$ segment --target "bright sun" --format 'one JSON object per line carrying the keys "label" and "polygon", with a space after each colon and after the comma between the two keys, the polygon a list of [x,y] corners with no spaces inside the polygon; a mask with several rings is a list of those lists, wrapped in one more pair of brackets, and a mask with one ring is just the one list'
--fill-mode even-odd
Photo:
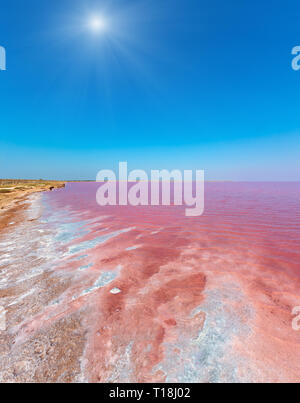
{"label": "bright sun", "polygon": [[107,23],[105,19],[103,17],[99,16],[93,16],[95,17],[91,17],[89,21],[89,26],[92,31],[97,32],[103,31],[107,29]]}

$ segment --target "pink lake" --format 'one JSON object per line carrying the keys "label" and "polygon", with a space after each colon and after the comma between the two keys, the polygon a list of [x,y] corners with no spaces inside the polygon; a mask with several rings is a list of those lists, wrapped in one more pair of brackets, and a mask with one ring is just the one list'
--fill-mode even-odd
{"label": "pink lake", "polygon": [[[83,347],[80,354],[80,372],[75,380],[108,382],[300,382],[300,331],[294,331],[292,310],[300,304],[300,183],[206,183],[205,188],[205,214],[199,217],[185,217],[184,207],[99,207],[96,203],[96,193],[99,183],[69,183],[65,189],[33,196],[28,214],[36,214],[34,223],[26,227],[27,241],[19,241],[19,252],[25,257],[33,251],[28,246],[29,239],[35,246],[36,259],[43,257],[42,265],[35,261],[35,269],[41,267],[67,286],[37,312],[26,314],[19,323],[12,323],[18,345],[26,343],[38,333],[73,315],[79,314],[80,325],[84,330]],[[18,230],[14,230],[7,236],[16,239]],[[13,256],[7,264],[14,265]]]}

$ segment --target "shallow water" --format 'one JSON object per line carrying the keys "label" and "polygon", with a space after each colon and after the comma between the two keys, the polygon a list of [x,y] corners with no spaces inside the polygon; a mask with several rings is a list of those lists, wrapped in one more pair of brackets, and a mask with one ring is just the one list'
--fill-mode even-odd
{"label": "shallow water", "polygon": [[[196,218],[185,217],[184,207],[99,207],[96,203],[96,191],[100,184],[92,183],[71,183],[65,189],[33,196],[26,220],[20,225],[11,229],[0,241],[0,292],[0,305],[7,310],[7,330],[17,352],[5,358],[11,367],[21,361],[19,349],[30,344],[37,336],[60,326],[61,342],[69,335],[70,320],[76,318],[76,345],[82,347],[70,349],[74,357],[69,380],[109,382],[146,382],[150,381],[187,382],[300,381],[300,333],[292,329],[292,309],[300,304],[300,183],[206,183],[204,215]],[[38,361],[32,372],[53,380],[65,378],[54,377],[49,360],[47,375],[40,374]],[[11,295],[3,292],[19,285],[23,288]],[[31,364],[21,375],[26,379]]]}

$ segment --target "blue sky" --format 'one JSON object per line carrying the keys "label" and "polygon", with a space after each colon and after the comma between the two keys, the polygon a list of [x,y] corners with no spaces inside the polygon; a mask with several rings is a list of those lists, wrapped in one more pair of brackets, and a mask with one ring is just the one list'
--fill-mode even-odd
{"label": "blue sky", "polygon": [[[293,71],[291,67],[293,46],[300,46],[300,2],[291,0],[263,0],[257,1],[225,0],[127,0],[95,1],[73,0],[13,0],[0,3],[0,45],[7,49],[7,71],[0,71],[0,177],[68,179],[94,179],[99,169],[116,168],[118,161],[128,161],[129,167],[148,170],[152,168],[205,169],[207,179],[234,180],[299,180],[300,166],[299,152],[300,148],[300,71]],[[98,33],[92,32],[87,25],[92,15],[101,15],[107,21],[107,29]]]}

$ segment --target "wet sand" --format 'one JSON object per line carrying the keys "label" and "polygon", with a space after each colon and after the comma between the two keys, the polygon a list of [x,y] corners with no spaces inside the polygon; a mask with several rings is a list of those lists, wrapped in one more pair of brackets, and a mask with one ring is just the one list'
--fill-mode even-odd
{"label": "wet sand", "polygon": [[[80,321],[77,315],[68,318],[56,323],[51,330],[47,329],[37,334],[27,342],[18,345],[15,338],[17,334],[16,329],[25,318],[29,318],[44,310],[51,300],[56,298],[70,286],[69,282],[56,278],[51,270],[41,270],[45,261],[44,253],[39,253],[42,240],[39,234],[35,234],[36,228],[36,223],[39,219],[39,212],[27,213],[33,200],[39,200],[38,192],[46,191],[44,187],[36,189],[19,192],[2,204],[3,208],[0,214],[0,241],[4,241],[4,249],[0,253],[0,377],[0,382],[70,382],[76,380],[75,373],[80,373],[79,359],[82,353],[84,342],[84,330],[80,328]],[[6,258],[13,251],[14,259],[13,264],[5,265]],[[30,245],[30,238],[35,235],[40,238]],[[5,241],[10,238],[10,234],[14,234],[14,240],[10,243]],[[7,272],[9,272],[8,281],[6,281]],[[33,274],[28,276],[28,270]]]}

